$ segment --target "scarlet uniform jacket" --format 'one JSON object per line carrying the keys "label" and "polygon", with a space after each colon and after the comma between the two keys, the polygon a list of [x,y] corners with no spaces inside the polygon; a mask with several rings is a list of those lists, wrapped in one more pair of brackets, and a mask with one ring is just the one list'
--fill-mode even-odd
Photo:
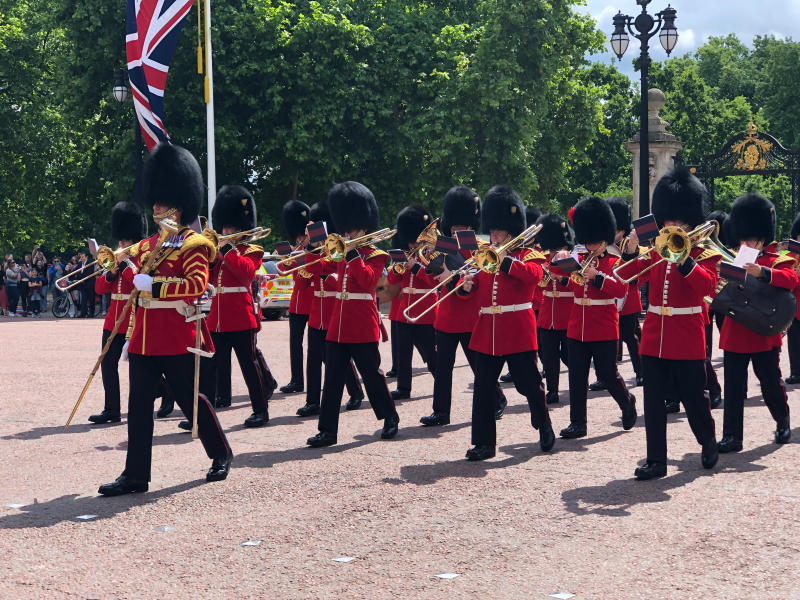
{"label": "scarlet uniform jacket", "polygon": [[311,281],[311,288],[314,294],[312,304],[309,321],[309,327],[319,330],[327,330],[333,311],[338,289],[338,275],[335,271],[338,264],[327,259],[322,263],[327,263],[325,270],[329,270],[329,274],[319,273],[313,273]]}
{"label": "scarlet uniform jacket", "polygon": [[[643,285],[644,280],[638,279],[628,284],[628,290],[621,309],[619,312],[619,316],[625,316],[640,313],[643,309],[641,302],[641,297],[638,289]],[[624,239],[617,244],[616,245],[621,252],[625,252],[621,246]],[[632,254],[630,258],[634,258]]]}
{"label": "scarlet uniform jacket", "polygon": [[[130,354],[159,355],[173,355],[188,354],[187,348],[195,346],[196,321],[186,322],[185,308],[205,292],[209,277],[209,259],[215,258],[215,248],[206,238],[185,227],[178,235],[185,237],[180,247],[167,249],[168,258],[149,274],[153,277],[152,292],[141,292],[134,317],[134,326],[128,350]],[[158,237],[158,232],[151,237],[140,242],[136,265],[139,270],[147,261],[151,249],[155,247]],[[175,307],[148,307],[148,300],[177,303]],[[211,340],[203,340],[208,345]]]}
{"label": "scarlet uniform jacket", "polygon": [[[253,245],[239,244],[235,250],[228,244],[224,257],[222,249],[211,271],[210,282],[216,289],[216,293],[212,299],[210,311],[207,322],[211,331],[220,332],[238,331],[256,329],[258,325],[253,307],[252,284],[256,271],[260,268],[263,248]],[[238,288],[246,288],[246,291],[233,291]]]}
{"label": "scarlet uniform jacket", "polygon": [[[538,285],[534,289],[532,303],[534,311],[540,311],[544,301],[544,288]],[[541,249],[537,246],[533,251],[540,255],[540,259],[536,262],[541,265],[547,264],[549,260],[546,254],[542,253]]]}
{"label": "scarlet uniform jacket", "polygon": [[[720,335],[720,348],[726,351],[742,353],[752,353],[768,351],[777,346],[782,346],[782,334],[771,336],[760,336],[730,318],[725,318]],[[775,253],[775,244],[770,244],[755,262],[762,267],[762,277],[772,285],[792,290],[797,287],[800,282],[793,268],[794,259],[788,256],[782,256]]]}
{"label": "scarlet uniform jacket", "polygon": [[[403,294],[402,289],[391,301],[389,315],[389,321],[399,321],[398,315],[402,301]],[[402,282],[404,276],[397,273],[392,270],[388,271],[387,279],[388,283],[395,285]]]}
{"label": "scarlet uniform jacket", "polygon": [[[549,266],[552,276],[550,281],[543,290],[543,301],[537,319],[538,327],[546,329],[559,330],[567,330],[570,317],[574,304],[574,292],[566,285],[562,285],[561,281],[564,277],[562,272]],[[545,255],[549,260],[550,254],[549,250]]]}
{"label": "scarlet uniform jacket", "polygon": [[[401,323],[413,323],[405,317],[405,311],[438,283],[431,274],[426,273],[424,267],[417,262],[413,267],[404,272],[402,278],[402,296],[396,316],[396,320]],[[437,296],[429,293],[424,300],[409,312],[410,317],[416,317],[429,308],[437,301]],[[436,321],[437,309],[435,308],[412,324],[432,324]]]}
{"label": "scarlet uniform jacket", "polygon": [[[619,338],[618,321],[618,311],[615,299],[624,297],[628,286],[619,282],[613,275],[613,270],[619,263],[621,257],[606,251],[599,257],[592,261],[592,266],[597,269],[598,275],[593,282],[586,281],[583,285],[579,285],[570,279],[568,284],[569,290],[574,293],[573,306],[567,328],[567,337],[586,342],[615,340]],[[565,275],[558,267],[551,265],[550,269],[553,274]]]}
{"label": "scarlet uniform jacket", "polygon": [[[478,319],[480,311],[480,299],[478,294],[472,293],[465,295],[455,292],[439,304],[433,328],[446,333],[463,333],[472,332]],[[449,284],[442,287],[441,292],[442,296],[450,291]],[[461,250],[461,254],[467,260],[471,258],[471,253]],[[455,277],[452,284],[458,283]]]}
{"label": "scarlet uniform jacket", "polygon": [[[104,323],[104,330],[113,331],[115,324],[127,303],[131,293],[136,288],[133,284],[133,277],[137,272],[135,267],[127,267],[126,263],[122,263],[125,267],[120,266],[121,271],[110,279],[111,273],[98,277],[95,284],[95,293],[101,296],[111,292],[111,302]],[[130,319],[132,307],[128,307],[117,333],[126,334]]]}
{"label": "scarlet uniform jacket", "polygon": [[[293,272],[293,289],[290,301],[289,314],[310,315],[314,295],[311,286],[311,279],[300,276],[298,271]],[[298,266],[294,260],[285,265],[278,265],[278,269],[279,273],[289,270]],[[311,262],[317,258],[310,258]],[[309,272],[312,271],[305,269]]]}
{"label": "scarlet uniform jacket", "polygon": [[[715,251],[706,251],[702,248],[694,248],[683,266],[672,264],[665,261],[654,267],[638,279],[639,284],[649,281],[649,298],[651,307],[660,307],[660,314],[648,310],[643,327],[639,354],[672,360],[702,360],[706,359],[705,331],[704,327],[708,320],[703,298],[712,293],[717,283],[716,263],[723,257]],[[654,253],[650,253],[620,270],[622,278],[628,278],[661,258]],[[691,314],[664,314],[664,312],[672,313],[677,309],[692,309]],[[626,255],[622,259],[629,260],[637,255]]]}
{"label": "scarlet uniform jacket", "polygon": [[530,304],[533,296],[533,286],[537,285],[543,274],[542,267],[533,260],[533,254],[530,249],[524,248],[515,251],[503,259],[500,268],[494,275],[481,271],[474,277],[474,286],[472,292],[478,295],[480,309],[479,316],[470,341],[470,349],[486,354],[498,356],[537,350],[536,321],[533,309],[508,310],[513,307],[522,307]]}
{"label": "scarlet uniform jacket", "polygon": [[[349,251],[344,260],[335,263],[339,287],[328,326],[327,341],[343,343],[367,343],[379,341],[381,336],[380,321],[376,300],[376,288],[388,258],[388,254],[372,246],[365,246],[355,250]],[[310,273],[323,273],[326,268],[321,262],[307,267]]]}

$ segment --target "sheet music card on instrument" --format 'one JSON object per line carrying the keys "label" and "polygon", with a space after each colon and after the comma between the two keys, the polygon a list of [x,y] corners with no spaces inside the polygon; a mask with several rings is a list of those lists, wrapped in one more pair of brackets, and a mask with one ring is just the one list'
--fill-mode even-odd
{"label": "sheet music card on instrument", "polygon": [[576,255],[572,255],[567,258],[554,261],[553,265],[559,268],[564,272],[568,274],[580,269],[580,261],[576,257]]}
{"label": "sheet music card on instrument", "polygon": [[454,254],[458,253],[459,247],[458,241],[454,238],[446,236],[441,235],[437,236],[437,241],[434,250],[438,252],[442,252],[448,254]]}
{"label": "sheet music card on instrument", "polygon": [[746,264],[755,263],[760,252],[757,248],[752,248],[742,245],[739,249],[735,260],[732,264],[738,267],[744,267]]}
{"label": "sheet music card on instrument", "polygon": [[91,238],[87,238],[87,243],[92,257],[97,258],[97,254],[99,249],[99,246],[95,239]]}
{"label": "sheet music card on instrument", "polygon": [[739,284],[744,284],[747,276],[746,270],[742,267],[726,262],[721,262],[719,274],[722,279]]}
{"label": "sheet music card on instrument", "polygon": [[388,252],[390,257],[394,262],[403,263],[407,262],[407,257],[404,251],[399,249],[389,249]]}
{"label": "sheet music card on instrument", "polygon": [[461,250],[468,251],[475,251],[479,249],[478,242],[475,232],[470,230],[456,232],[456,239]]}
{"label": "sheet music card on instrument", "polygon": [[800,242],[792,239],[788,239],[783,242],[787,245],[788,252],[796,255],[800,257]]}
{"label": "sheet music card on instrument", "polygon": [[328,236],[327,229],[325,220],[318,222],[312,223],[307,226],[307,230],[309,235],[309,243],[318,243],[324,241]]}
{"label": "sheet music card on instrument", "polygon": [[293,249],[291,244],[287,241],[276,242],[274,252],[275,254],[283,256],[288,255],[292,253]]}
{"label": "sheet music card on instrument", "polygon": [[635,220],[631,223],[632,227],[635,231],[640,241],[647,241],[656,238],[659,234],[659,230],[654,215],[650,214]]}

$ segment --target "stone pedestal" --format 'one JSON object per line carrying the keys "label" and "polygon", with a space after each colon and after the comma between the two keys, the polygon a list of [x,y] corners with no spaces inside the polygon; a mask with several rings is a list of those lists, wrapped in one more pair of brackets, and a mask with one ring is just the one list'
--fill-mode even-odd
{"label": "stone pedestal", "polygon": [[[686,144],[677,140],[675,136],[667,131],[668,123],[659,117],[659,112],[664,107],[666,100],[664,93],[657,89],[649,89],[648,94],[648,135],[650,154],[649,158],[650,166],[649,189],[651,198],[656,184],[666,170],[673,166],[673,158]],[[640,133],[636,132],[632,141],[624,143],[625,148],[633,154],[633,217],[638,218],[645,215],[639,215],[640,172],[639,168],[640,154]]]}

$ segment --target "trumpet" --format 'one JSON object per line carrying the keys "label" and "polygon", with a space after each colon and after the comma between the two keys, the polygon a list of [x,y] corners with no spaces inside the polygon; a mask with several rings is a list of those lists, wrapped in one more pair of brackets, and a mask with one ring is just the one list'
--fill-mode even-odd
{"label": "trumpet", "polygon": [[543,278],[539,281],[538,286],[544,288],[548,286],[552,280],[553,277],[550,271],[544,266],[542,266],[543,272]]}
{"label": "trumpet", "polygon": [[[98,250],[96,260],[62,277],[55,282],[58,288],[62,291],[67,291],[86,281],[104,274],[114,268],[116,264],[116,255],[128,252],[134,258],[138,253],[138,245],[140,242],[134,244],[114,251],[106,246],[100,246]],[[73,282],[69,285],[65,286],[63,282],[86,269],[97,264],[101,265],[101,269],[83,278]]]}
{"label": "trumpet", "polygon": [[[663,227],[656,238],[652,247],[644,251],[638,256],[614,269],[614,274],[620,282],[628,284],[637,279],[650,270],[663,262],[678,263],[687,258],[693,248],[702,245],[708,249],[713,249],[721,253],[725,259],[731,261],[735,259],[730,253],[719,241],[716,233],[719,227],[718,223],[712,220],[706,222],[687,233],[681,227]],[[649,256],[654,250],[661,258],[631,277],[626,279],[619,275],[618,271],[637,260],[643,256]]]}
{"label": "trumpet", "polygon": [[602,254],[607,246],[607,242],[602,242],[596,250],[589,252],[586,258],[582,261],[579,269],[570,274],[570,279],[578,285],[583,285],[585,282],[584,272],[589,268],[596,257]]}
{"label": "trumpet", "polygon": [[465,274],[473,265],[490,274],[496,273],[500,265],[499,254],[503,252],[509,252],[529,244],[541,229],[543,225],[532,225],[518,236],[500,247],[496,249],[492,247],[485,247],[473,252],[472,257],[468,260],[457,270],[452,272],[449,277],[427,292],[423,296],[408,307],[403,313],[406,318],[413,323],[435,308],[448,297],[463,287],[464,281],[459,284],[416,317],[409,316],[409,312],[431,294],[437,293],[440,289],[455,277]]}
{"label": "trumpet", "polygon": [[328,236],[320,248],[294,256],[287,257],[288,259],[293,260],[320,250],[325,254],[320,258],[312,262],[301,265],[287,271],[283,271],[282,274],[286,275],[320,262],[327,259],[337,262],[343,261],[347,253],[348,249],[357,249],[367,245],[375,244],[389,239],[397,233],[397,230],[391,230],[387,228],[350,240],[346,240],[340,235],[333,233]]}

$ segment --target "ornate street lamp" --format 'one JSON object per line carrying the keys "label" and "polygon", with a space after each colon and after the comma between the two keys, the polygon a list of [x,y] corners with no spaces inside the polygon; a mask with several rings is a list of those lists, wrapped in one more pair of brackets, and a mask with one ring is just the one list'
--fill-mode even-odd
{"label": "ornate street lamp", "polygon": [[620,13],[613,17],[614,31],[610,39],[612,49],[618,58],[622,59],[630,43],[628,32],[641,42],[640,64],[641,82],[640,130],[640,182],[639,215],[650,214],[649,174],[650,168],[649,161],[644,158],[649,156],[648,107],[648,77],[650,62],[649,51],[649,42],[657,33],[662,46],[669,56],[676,46],[678,39],[678,32],[675,26],[676,10],[669,6],[654,17],[647,13],[646,9],[651,0],[637,0],[637,4],[642,7],[642,12],[634,18]]}
{"label": "ornate street lamp", "polygon": [[[143,206],[143,200],[141,194],[142,164],[142,146],[141,131],[134,109],[135,151],[135,185],[134,192],[135,202]],[[113,95],[116,101],[122,106],[127,99],[129,92],[124,71],[120,69],[114,71],[114,80]]]}

